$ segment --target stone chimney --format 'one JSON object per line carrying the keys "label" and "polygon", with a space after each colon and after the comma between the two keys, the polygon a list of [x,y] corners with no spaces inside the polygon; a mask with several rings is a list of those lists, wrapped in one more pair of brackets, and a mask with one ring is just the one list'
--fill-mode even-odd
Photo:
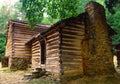
{"label": "stone chimney", "polygon": [[111,43],[109,39],[108,32],[108,30],[105,15],[105,11],[103,6],[95,2],[90,2],[85,6],[86,14],[86,26],[85,24],[86,28],[86,39],[87,40],[83,41],[83,56],[84,64],[83,62],[84,68],[84,74],[87,75],[103,75],[112,74],[114,71],[113,61],[112,58],[113,58],[111,50],[112,50]]}
{"label": "stone chimney", "polygon": [[104,24],[106,21],[105,14],[105,10],[103,6],[98,3],[92,1],[90,2],[85,6],[85,10],[88,14],[89,18],[91,19],[91,23],[92,21],[93,23],[97,21],[97,19],[102,20]]}

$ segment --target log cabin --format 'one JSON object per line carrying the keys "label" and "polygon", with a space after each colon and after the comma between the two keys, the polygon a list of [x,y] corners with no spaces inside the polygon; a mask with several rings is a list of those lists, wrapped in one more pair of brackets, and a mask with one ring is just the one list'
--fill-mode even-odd
{"label": "log cabin", "polygon": [[[15,55],[16,58],[17,56],[22,57],[22,56],[31,58],[32,69],[33,67],[34,69],[39,67],[53,74],[58,77],[62,77],[64,78],[69,76],[70,77],[82,75],[99,75],[112,74],[114,70],[113,62],[112,57],[113,59],[112,54],[111,50],[112,50],[110,37],[116,33],[108,26],[108,25],[106,21],[104,7],[99,4],[95,2],[89,2],[85,7],[85,12],[80,14],[79,15],[75,17],[71,17],[64,20],[62,20],[56,23],[49,27],[43,26],[39,28],[45,28],[45,31],[41,30],[38,29],[36,33],[35,29],[34,31],[27,31],[26,25],[24,29],[23,29],[23,24],[22,24],[18,26],[22,26],[22,27],[18,28],[17,22],[11,22],[15,24],[9,24],[9,28],[6,46],[6,56],[9,56],[13,58],[9,60],[10,64],[9,66],[13,66],[12,65],[13,60]],[[26,36],[20,36],[19,33],[15,33],[20,30],[21,30],[20,34],[24,32]],[[17,64],[18,66],[19,62],[14,60],[14,61],[13,65]],[[27,62],[31,62],[30,61],[26,61],[26,64],[28,64]],[[12,33],[12,31],[15,31],[16,29],[17,31]],[[16,48],[20,46],[20,49]],[[22,64],[25,65],[25,62]]]}
{"label": "log cabin", "polygon": [[105,11],[103,7],[99,4],[95,2],[91,2],[87,4],[85,8],[85,12],[78,15],[78,16],[65,19],[54,24],[46,31],[38,34],[26,42],[26,45],[31,46],[32,62],[32,68],[35,68],[40,67],[46,70],[47,71],[62,77],[74,76],[79,75],[100,75],[109,74],[113,73],[114,69],[113,65],[112,54],[111,49],[112,51],[111,43],[111,39],[110,37],[115,34],[114,30],[112,30],[108,24],[107,24],[105,16]]}
{"label": "log cabin", "polygon": [[27,25],[29,24],[23,21],[20,21],[10,20],[8,25],[7,34],[6,43],[6,47],[5,56],[9,57],[9,60],[8,65],[10,68],[11,69],[23,69],[27,68],[28,64],[32,63],[31,62],[31,51],[30,47],[26,46],[25,45],[25,44],[30,38],[39,33],[48,29],[49,27],[48,25],[44,25],[40,24],[36,25],[34,30],[31,29],[30,26]]}

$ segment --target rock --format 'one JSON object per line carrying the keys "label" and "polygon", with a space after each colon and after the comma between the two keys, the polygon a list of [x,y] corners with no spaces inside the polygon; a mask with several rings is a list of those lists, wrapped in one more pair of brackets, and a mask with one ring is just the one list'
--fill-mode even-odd
{"label": "rock", "polygon": [[34,76],[30,73],[26,74],[25,74],[23,79],[26,80],[34,78],[32,77]]}

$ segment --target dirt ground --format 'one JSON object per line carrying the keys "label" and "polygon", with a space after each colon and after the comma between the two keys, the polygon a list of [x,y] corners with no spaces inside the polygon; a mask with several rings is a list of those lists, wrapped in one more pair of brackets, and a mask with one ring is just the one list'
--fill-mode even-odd
{"label": "dirt ground", "polygon": [[19,71],[11,72],[9,69],[5,68],[1,68],[1,63],[0,66],[0,84],[26,84],[28,81],[27,80],[23,80],[23,77],[25,73],[25,71]]}
{"label": "dirt ground", "polygon": [[[55,83],[47,80],[43,78],[42,80],[42,78],[30,80],[29,82],[29,80],[25,80],[23,79],[24,75],[26,72],[27,71],[16,71],[12,72],[7,68],[1,68],[1,63],[0,65],[0,84],[57,84],[59,83]],[[72,80],[71,83],[69,82],[64,84],[119,84],[120,84],[120,68],[118,69],[117,67],[116,70],[118,73],[116,77],[116,75],[114,76],[109,76],[103,77],[105,76],[96,77],[92,78],[94,77],[88,77],[90,78],[86,77],[81,79],[81,78],[76,80]]]}

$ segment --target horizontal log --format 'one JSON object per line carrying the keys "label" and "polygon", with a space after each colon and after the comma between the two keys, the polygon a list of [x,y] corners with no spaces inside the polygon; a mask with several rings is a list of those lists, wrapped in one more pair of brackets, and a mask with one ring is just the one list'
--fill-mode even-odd
{"label": "horizontal log", "polygon": [[38,32],[40,31],[33,30],[26,28],[21,29],[23,28],[14,28],[14,31],[21,32],[28,32],[32,33],[34,32]]}
{"label": "horizontal log", "polygon": [[40,47],[35,47],[37,48],[32,48],[32,52],[36,51],[37,50],[41,51],[40,50]]}
{"label": "horizontal log", "polygon": [[27,53],[17,52],[12,53],[15,55],[13,56],[33,56],[29,53]]}
{"label": "horizontal log", "polygon": [[35,53],[37,54],[32,54],[32,57],[40,57],[40,53]]}
{"label": "horizontal log", "polygon": [[13,46],[23,46],[28,47],[23,44],[13,44]]}
{"label": "horizontal log", "polygon": [[46,53],[46,58],[48,58],[51,57],[49,58],[54,57],[60,57],[60,53],[58,52],[54,53],[49,53],[51,54]]}
{"label": "horizontal log", "polygon": [[62,34],[62,37],[65,38],[77,39],[77,37],[76,36],[72,36],[64,34]]}
{"label": "horizontal log", "polygon": [[32,56],[29,54],[18,54],[14,53],[14,56]]}
{"label": "horizontal log", "polygon": [[22,50],[18,50],[14,49],[14,52],[25,52],[30,53],[30,50],[26,50],[24,49]]}
{"label": "horizontal log", "polygon": [[21,30],[19,29],[23,30],[36,31],[40,32],[38,31],[42,30],[46,30],[43,28],[35,27],[34,30],[29,27],[31,26],[27,26],[22,24],[15,24],[14,29],[16,29]]}
{"label": "horizontal log", "polygon": [[76,35],[85,35],[85,31],[81,30],[77,31],[79,30],[76,31],[64,28],[65,29],[62,29],[63,34],[64,33]]}
{"label": "horizontal log", "polygon": [[32,59],[36,59],[36,58],[40,59],[40,56],[33,56]]}
{"label": "horizontal log", "polygon": [[63,50],[62,48],[62,52],[67,52],[68,53],[73,52],[71,53],[81,54],[81,51],[71,50]]}
{"label": "horizontal log", "polygon": [[67,33],[62,33],[62,37],[65,38],[78,39],[82,39],[86,36],[82,35],[75,35]]}
{"label": "horizontal log", "polygon": [[[28,37],[24,35],[20,35],[22,36],[14,36],[14,38],[25,39],[30,39],[32,37]],[[32,36],[32,35],[31,34],[31,36]]]}
{"label": "horizontal log", "polygon": [[37,54],[41,55],[41,52],[39,51],[35,51],[37,52],[32,52],[33,55]]}
{"label": "horizontal log", "polygon": [[39,44],[40,46],[40,42],[38,41],[36,41],[32,43],[32,46],[38,45]]}
{"label": "horizontal log", "polygon": [[14,48],[14,50],[19,51],[30,51],[32,49],[27,48],[29,49],[18,48]]}
{"label": "horizontal log", "polygon": [[62,36],[67,36],[74,37],[78,37],[78,34],[71,32],[63,31]]}
{"label": "horizontal log", "polygon": [[76,45],[72,43],[74,42],[69,43],[69,44],[65,41],[64,43],[63,41],[61,45],[65,46],[63,45],[68,46],[79,47]]}
{"label": "horizontal log", "polygon": [[[25,34],[25,35],[32,35],[32,36],[38,34],[38,33],[35,33],[35,32],[29,32],[27,31],[25,32],[25,31],[15,31],[14,33],[19,33],[19,34],[22,34],[22,35]],[[27,33],[26,32],[27,32]]]}
{"label": "horizontal log", "polygon": [[81,57],[80,53],[76,53],[78,54],[74,53],[70,54],[67,52],[67,54],[63,53],[62,54],[62,55],[64,59],[68,58],[72,59],[73,58],[77,59],[81,59],[82,55]]}
{"label": "horizontal log", "polygon": [[[14,38],[12,41],[16,43],[25,43],[24,44],[30,39],[19,38]],[[19,39],[19,42],[18,41]]]}
{"label": "horizontal log", "polygon": [[60,57],[60,54],[58,52],[57,54],[53,54],[52,58],[50,54],[50,56],[46,56],[46,60],[56,59],[60,59],[59,55]]}
{"label": "horizontal log", "polygon": [[57,37],[49,39],[46,40],[49,41],[53,40],[57,38],[61,38],[58,36]]}
{"label": "horizontal log", "polygon": [[33,48],[31,49],[34,49],[39,48],[40,50],[40,45],[36,45],[31,47]]}
{"label": "horizontal log", "polygon": [[[14,43],[18,43],[21,42],[21,43],[25,43],[29,40],[27,39],[21,39],[19,40],[17,37],[17,39],[13,39]],[[18,42],[18,41],[18,40],[20,41]]]}
{"label": "horizontal log", "polygon": [[49,50],[61,48],[60,47],[58,44],[56,45],[47,46],[46,49]]}
{"label": "horizontal log", "polygon": [[17,45],[21,44],[19,45],[26,45],[24,43],[20,42],[19,43],[15,42],[14,44],[19,44]]}
{"label": "horizontal log", "polygon": [[32,52],[37,51],[41,51],[40,48],[41,47],[35,47],[37,48],[32,48],[31,50]]}
{"label": "horizontal log", "polygon": [[21,36],[22,35],[26,37],[30,37],[30,39],[32,35],[23,34],[15,33],[14,32],[14,36]]}
{"label": "horizontal log", "polygon": [[60,33],[58,31],[54,31],[53,33],[47,36],[47,38],[51,37],[55,35],[58,35]]}
{"label": "horizontal log", "polygon": [[76,45],[78,44],[75,45],[74,43],[74,46],[61,45],[61,48],[64,49],[72,49],[75,50],[73,49],[77,50],[81,50],[81,48],[80,44]]}
{"label": "horizontal log", "polygon": [[56,61],[59,62],[60,58],[58,57],[51,57],[51,59],[47,59],[49,58],[45,59],[48,60],[46,62],[54,61],[52,62]]}
{"label": "horizontal log", "polygon": [[79,31],[84,32],[85,30],[81,28],[77,28],[69,26],[65,26],[64,29],[66,29],[77,32]]}
{"label": "horizontal log", "polygon": [[47,45],[47,46],[56,44],[60,44],[60,40],[55,40],[57,41],[53,41],[45,44]]}
{"label": "horizontal log", "polygon": [[57,49],[47,50],[46,51],[47,53],[57,50],[59,50],[59,48],[55,48]]}
{"label": "horizontal log", "polygon": [[79,42],[80,41],[81,42],[84,38],[86,36],[82,36],[75,38],[77,37],[73,38],[75,37],[66,36],[62,36],[62,41],[73,42],[77,42],[75,41]]}
{"label": "horizontal log", "polygon": [[41,50],[39,49],[32,51],[32,53],[41,53]]}
{"label": "horizontal log", "polygon": [[61,37],[55,37],[55,38],[48,40],[47,39],[47,43],[54,42],[52,41],[57,41],[58,40],[59,42],[60,38]]}
{"label": "horizontal log", "polygon": [[57,49],[56,50],[48,52],[47,51],[47,55],[56,54],[54,53],[59,53],[61,51]]}
{"label": "horizontal log", "polygon": [[40,49],[40,44],[39,43],[35,45],[32,45],[32,49],[33,48],[39,47]]}
{"label": "horizontal log", "polygon": [[51,35],[47,37],[47,40],[60,36],[59,35],[58,31],[57,33]]}
{"label": "horizontal log", "polygon": [[15,37],[12,39],[17,40],[18,39],[22,41],[23,40],[27,41],[31,38],[23,38]]}
{"label": "horizontal log", "polygon": [[16,50],[20,49],[22,51],[31,51],[30,48],[26,48],[20,47],[12,47],[12,49]]}
{"label": "horizontal log", "polygon": [[16,44],[12,45],[13,47],[18,48],[28,48],[30,47],[23,45],[19,45]]}
{"label": "horizontal log", "polygon": [[83,24],[70,24],[66,26],[70,27],[69,26],[71,27],[84,29],[85,27],[85,25]]}
{"label": "horizontal log", "polygon": [[74,48],[65,47],[61,47],[61,49],[66,50],[72,50],[70,51],[74,50],[72,51],[76,50],[74,51],[80,51],[80,49]]}
{"label": "horizontal log", "polygon": [[83,32],[77,31],[79,32],[72,32],[74,31],[66,30],[64,28],[63,33],[75,36],[79,36],[84,35],[86,34]]}
{"label": "horizontal log", "polygon": [[[62,40],[62,43],[61,44],[75,45],[74,46],[78,46],[78,44],[75,43],[75,41],[66,41],[66,40]],[[79,42],[79,41],[78,41]],[[80,45],[79,46],[80,46]]]}
{"label": "horizontal log", "polygon": [[32,52],[32,54],[40,53],[40,50],[35,50],[37,51]]}
{"label": "horizontal log", "polygon": [[53,43],[51,44],[47,43],[47,47],[55,46],[59,46],[59,43],[61,42],[55,42],[57,43]]}

